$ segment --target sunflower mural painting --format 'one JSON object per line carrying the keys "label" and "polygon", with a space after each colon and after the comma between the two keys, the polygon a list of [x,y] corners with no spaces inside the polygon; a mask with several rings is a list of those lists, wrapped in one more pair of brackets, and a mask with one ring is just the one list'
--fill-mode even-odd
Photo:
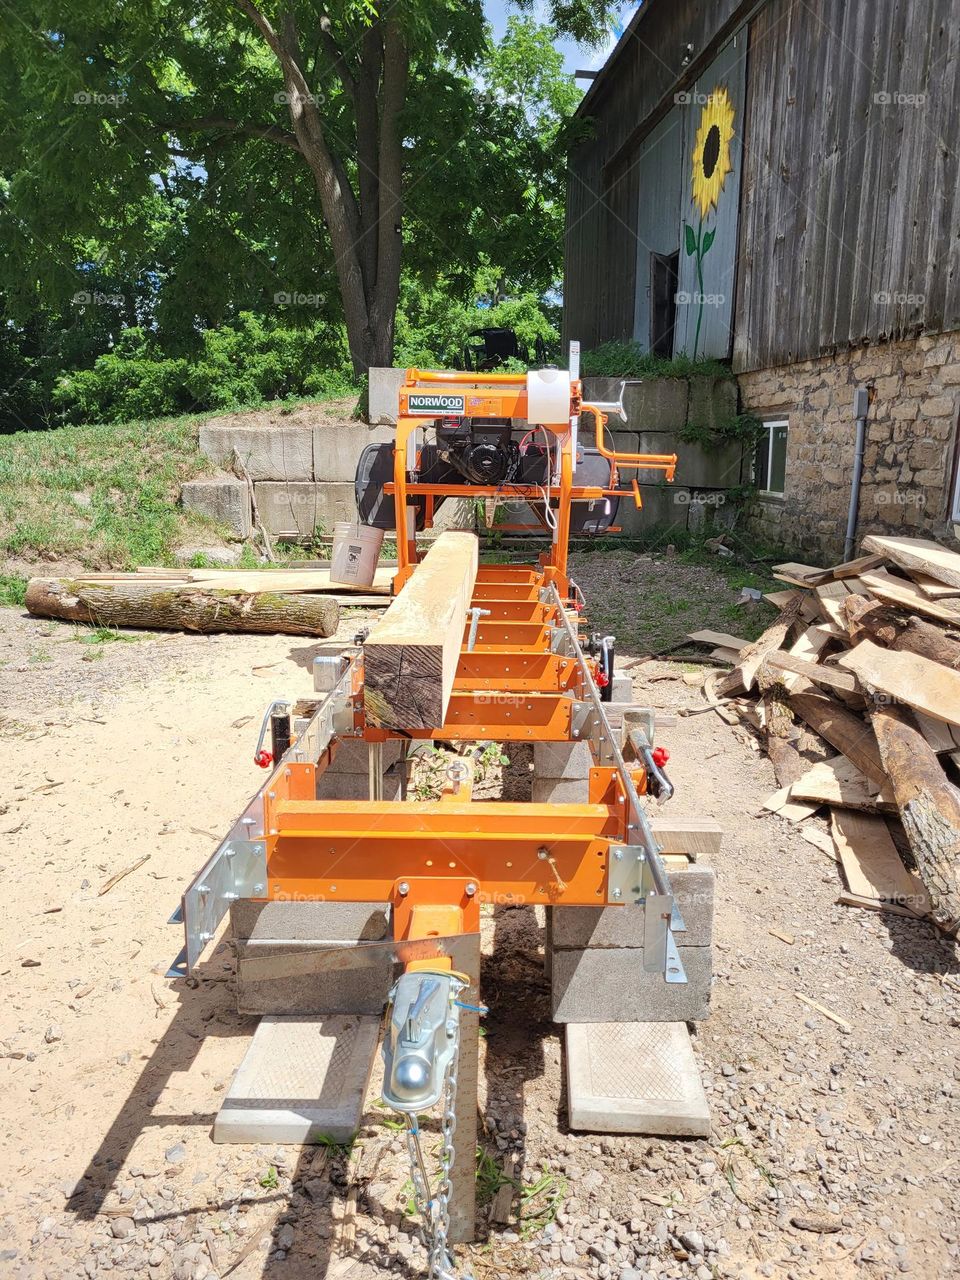
{"label": "sunflower mural painting", "polygon": [[708,97],[701,113],[692,154],[692,202],[699,212],[699,220],[696,231],[689,221],[684,223],[686,255],[695,257],[698,291],[698,306],[693,357],[697,358],[703,314],[704,298],[703,260],[716,238],[716,226],[705,231],[705,223],[711,210],[715,211],[727,177],[732,171],[731,146],[734,136],[734,107],[726,87],[718,85]]}

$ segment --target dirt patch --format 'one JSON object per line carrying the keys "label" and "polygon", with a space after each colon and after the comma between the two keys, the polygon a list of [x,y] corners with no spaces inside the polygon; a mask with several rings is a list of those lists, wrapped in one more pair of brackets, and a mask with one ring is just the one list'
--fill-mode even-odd
{"label": "dirt patch", "polygon": [[[105,646],[102,658],[88,662],[68,631],[0,610],[4,654],[43,643],[53,660],[0,667],[0,707],[31,729],[8,742],[0,809],[5,926],[0,967],[0,1118],[5,1179],[0,1196],[0,1274],[33,1280],[86,1280],[103,1272],[166,1279],[420,1276],[425,1262],[408,1208],[406,1152],[372,1090],[355,1154],[318,1149],[213,1146],[210,1124],[257,1022],[236,1014],[233,957],[221,939],[206,960],[197,986],[163,977],[182,940],[166,921],[181,892],[262,778],[250,760],[260,713],[271,697],[307,695],[314,644],[287,637],[184,637]],[[473,1275],[620,1278],[948,1275],[958,1271],[960,977],[954,947],[922,923],[837,906],[838,870],[791,825],[761,808],[775,784],[770,764],[712,714],[683,718],[658,736],[670,750],[676,816],[713,816],[727,833],[719,858],[713,1011],[694,1036],[715,1125],[710,1140],[678,1141],[570,1133],[565,1121],[562,1031],[551,1023],[543,964],[543,919],[530,908],[498,908],[484,916],[483,998],[489,1008],[481,1050],[481,1200],[488,1203],[503,1168],[524,1187],[507,1225],[480,1224],[480,1242],[463,1257]],[[668,714],[701,702],[670,663],[636,667],[635,696]],[[530,770],[514,752],[499,785],[524,793]],[[796,999],[797,990],[847,1019],[849,1034]],[[357,1199],[355,1243],[343,1229],[353,1180]],[[106,880],[148,854],[149,860],[101,896]],[[661,590],[686,593],[688,581],[663,577]],[[355,614],[340,629],[344,640],[358,629]]]}

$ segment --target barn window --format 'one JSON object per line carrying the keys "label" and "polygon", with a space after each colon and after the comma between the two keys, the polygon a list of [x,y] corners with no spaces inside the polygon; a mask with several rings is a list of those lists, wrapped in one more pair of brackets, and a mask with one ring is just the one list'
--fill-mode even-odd
{"label": "barn window", "polygon": [[761,494],[773,497],[783,497],[785,490],[786,459],[788,428],[788,421],[783,419],[764,421],[763,432],[758,443],[755,459],[754,472],[754,481]]}

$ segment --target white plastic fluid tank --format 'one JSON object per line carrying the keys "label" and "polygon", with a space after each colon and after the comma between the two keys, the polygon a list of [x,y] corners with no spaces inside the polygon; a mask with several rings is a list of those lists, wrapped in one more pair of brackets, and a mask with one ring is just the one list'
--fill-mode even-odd
{"label": "white plastic fluid tank", "polygon": [[569,426],[571,412],[570,404],[571,380],[569,371],[552,369],[528,371],[527,376],[527,420],[534,424],[557,425]]}

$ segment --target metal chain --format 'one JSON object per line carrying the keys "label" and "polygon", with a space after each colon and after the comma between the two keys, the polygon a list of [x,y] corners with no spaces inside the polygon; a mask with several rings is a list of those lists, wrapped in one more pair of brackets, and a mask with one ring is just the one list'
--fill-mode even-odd
{"label": "metal chain", "polygon": [[421,1221],[421,1237],[428,1254],[428,1280],[457,1280],[454,1262],[450,1255],[447,1242],[449,1227],[449,1207],[451,1192],[451,1173],[455,1157],[454,1140],[456,1121],[457,1076],[460,1047],[460,1024],[457,1018],[454,1051],[446,1072],[442,1105],[442,1145],[440,1155],[440,1174],[435,1193],[431,1195],[429,1181],[420,1141],[419,1127],[416,1116],[407,1114],[407,1144],[415,1202]]}

